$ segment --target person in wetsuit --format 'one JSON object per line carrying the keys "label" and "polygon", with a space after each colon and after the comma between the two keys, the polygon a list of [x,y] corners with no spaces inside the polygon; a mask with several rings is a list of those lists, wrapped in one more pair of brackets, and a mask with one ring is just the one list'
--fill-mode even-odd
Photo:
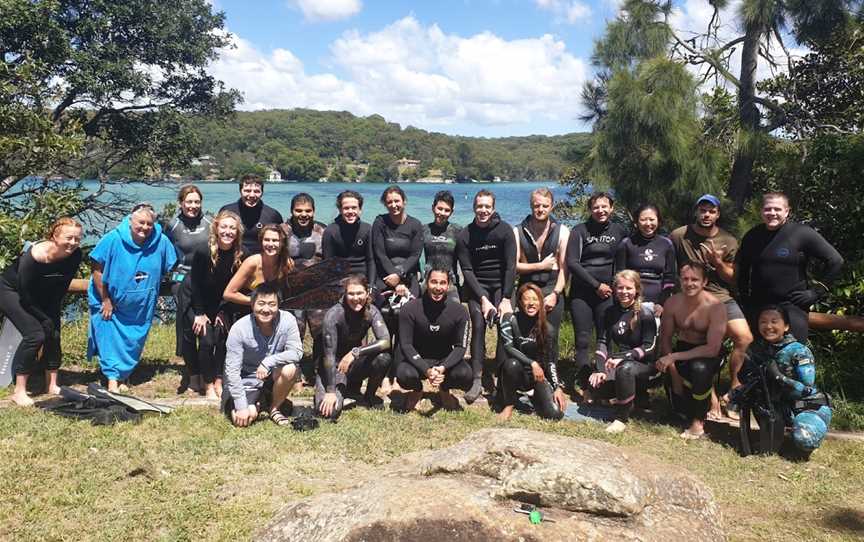
{"label": "person in wetsuit", "polygon": [[[678,405],[690,421],[690,425],[680,436],[685,439],[698,439],[704,435],[704,421],[708,412],[713,381],[720,367],[719,354],[727,324],[726,309],[722,302],[704,289],[707,283],[706,267],[697,262],[690,262],[679,267],[681,292],[671,296],[664,307],[661,322],[660,350],[661,356],[655,363],[657,370],[670,375],[673,406]],[[677,340],[673,350],[673,340],[676,336]]]}
{"label": "person in wetsuit", "polygon": [[[291,199],[291,220],[281,226],[287,238],[289,256],[294,262],[296,270],[302,270],[321,261],[323,257],[323,237],[326,226],[314,219],[315,211],[315,202],[311,195],[304,193],[298,193]],[[298,309],[291,311],[297,321],[299,331],[302,339],[307,328],[313,341],[312,365],[308,368],[312,370],[320,363],[323,348],[321,337],[321,328],[326,309]],[[287,295],[294,295],[290,291]]]}
{"label": "person in wetsuit", "polygon": [[[692,262],[698,262],[704,265],[708,271],[708,283],[704,289],[716,297],[726,306],[727,316],[726,336],[732,340],[732,350],[729,356],[729,369],[732,389],[739,387],[738,373],[743,363],[747,349],[754,339],[744,314],[729,289],[735,282],[735,267],[734,263],[738,250],[738,243],[736,238],[717,225],[720,215],[720,199],[713,195],[705,193],[696,200],[693,223],[676,229],[671,233],[670,237],[676,249],[676,258],[678,266]],[[712,394],[712,411],[715,418],[722,415],[720,402],[715,400]],[[728,393],[722,400],[729,402]],[[738,417],[730,410],[730,417]]]}
{"label": "person in wetsuit", "polygon": [[197,392],[205,391],[201,375],[198,371],[196,341],[189,321],[183,317],[189,304],[188,290],[181,289],[181,285],[191,269],[193,256],[197,249],[207,246],[211,220],[202,213],[203,196],[199,188],[193,184],[186,184],[181,187],[178,193],[178,204],[180,213],[163,228],[165,236],[171,241],[177,252],[177,262],[170,275],[172,294],[175,300],[176,314],[175,322],[176,338],[175,355],[182,356],[185,366],[178,393],[184,393],[188,387]]}
{"label": "person in wetsuit", "polygon": [[543,300],[545,296],[539,287],[531,283],[521,285],[516,295],[518,310],[514,313],[502,315],[499,331],[506,358],[502,363],[496,399],[500,411],[499,419],[510,420],[517,400],[517,391],[533,390],[531,400],[538,415],[547,419],[561,419],[567,406],[567,399],[559,383],[557,373],[557,360],[552,356],[554,335],[548,320]]}
{"label": "person in wetsuit", "polygon": [[448,298],[458,302],[460,301],[458,286],[456,247],[456,238],[463,227],[453,223],[449,220],[455,208],[454,198],[450,191],[439,191],[434,195],[432,207],[434,221],[423,226],[423,241],[425,264],[425,269],[436,268],[447,269],[450,275],[450,288],[448,292]]}
{"label": "person in wetsuit", "polygon": [[192,257],[190,270],[180,287],[181,295],[191,300],[185,311],[176,317],[183,320],[192,333],[191,347],[195,349],[184,357],[192,372],[200,375],[204,386],[203,391],[207,398],[213,399],[221,397],[223,370],[226,352],[226,342],[231,312],[223,298],[223,292],[247,255],[242,245],[242,223],[238,215],[230,211],[220,211],[213,220],[206,245],[196,249]]}
{"label": "person in wetsuit", "polygon": [[[318,371],[315,383],[314,407],[321,416],[336,420],[341,413],[345,396],[359,396],[363,380],[368,378],[366,389],[362,397],[364,404],[371,407],[380,405],[384,402],[376,394],[391,365],[392,359],[389,352],[391,344],[389,331],[380,312],[371,302],[371,295],[366,278],[361,275],[352,275],[345,282],[344,296],[342,301],[328,310],[324,318],[322,333],[324,345],[323,362]],[[376,340],[364,345],[367,334],[371,327]]]}
{"label": "person in wetsuit", "polygon": [[485,352],[485,330],[487,323],[494,322],[498,315],[513,312],[510,300],[514,288],[516,241],[511,228],[495,211],[495,196],[491,191],[479,190],[474,199],[475,219],[458,234],[456,244],[456,252],[465,281],[471,325],[471,360],[473,380],[470,390],[465,394],[465,401],[470,404],[479,398],[484,386],[489,394],[493,392],[494,384],[492,376],[495,371],[484,370]]}
{"label": "person in wetsuit", "polygon": [[[60,392],[57,377],[62,358],[60,340],[62,303],[69,286],[79,267],[82,257],[80,247],[82,228],[78,222],[68,216],[56,220],[49,228],[46,240],[25,245],[24,250],[0,275],[0,311],[18,330],[22,337],[12,360],[12,370],[15,377],[15,387],[11,398],[18,406],[31,406],[35,403],[27,394],[27,383],[31,374],[38,369],[44,370],[46,374],[47,392],[55,396]],[[41,347],[42,356],[37,355]]]}
{"label": "person in wetsuit", "polygon": [[657,323],[653,309],[642,305],[642,285],[639,273],[633,270],[623,270],[616,274],[613,282],[614,302],[604,313],[602,326],[597,337],[595,357],[595,372],[588,378],[592,388],[614,388],[615,406],[615,419],[605,430],[610,433],[619,433],[625,430],[637,396],[647,399],[648,380],[658,372],[653,364],[657,346]]}
{"label": "person in wetsuit", "polygon": [[449,283],[448,270],[431,268],[427,273],[426,279],[427,289],[422,297],[411,300],[403,306],[399,314],[399,339],[396,375],[401,388],[408,391],[402,409],[407,412],[412,411],[423,396],[423,379],[438,388],[442,406],[447,409],[459,409],[458,399],[450,393],[451,389],[469,390],[473,380],[472,368],[463,358],[467,348],[468,317],[462,305],[447,298]]}
{"label": "person in wetsuit", "polygon": [[528,200],[533,211],[513,230],[516,238],[516,271],[519,285],[533,283],[541,289],[543,294],[543,305],[551,333],[549,355],[558,363],[558,334],[564,310],[563,294],[567,279],[566,248],[569,237],[569,229],[555,220],[551,214],[554,204],[553,193],[546,187],[533,190]]}
{"label": "person in wetsuit", "polygon": [[622,225],[611,221],[614,210],[614,201],[610,195],[604,192],[596,192],[588,199],[587,208],[591,215],[587,221],[574,227],[570,233],[566,254],[567,267],[571,277],[570,296],[570,310],[574,331],[575,347],[576,381],[584,391],[588,387],[588,377],[591,372],[588,351],[590,344],[592,328],[599,330],[602,326],[602,318],[605,311],[612,303],[612,283],[615,254],[620,243],[627,235],[627,229]]}
{"label": "person in wetsuit", "polygon": [[378,276],[376,284],[378,291],[392,290],[401,297],[406,297],[409,293],[414,297],[419,296],[419,284],[418,280],[420,255],[423,247],[423,227],[417,219],[408,215],[405,209],[407,198],[403,190],[397,186],[390,186],[382,192],[381,201],[387,209],[388,213],[377,216],[372,226],[372,246],[375,259],[375,266]]}
{"label": "person in wetsuit", "polygon": [[759,338],[750,346],[745,363],[767,366],[767,375],[773,384],[772,396],[776,396],[779,400],[786,425],[792,428],[791,436],[796,449],[806,457],[819,447],[828,431],[832,416],[829,398],[815,387],[816,370],[814,357],[810,349],[791,335],[788,311],[780,305],[769,305],[759,310],[758,321]]}
{"label": "person in wetsuit", "polygon": [[[823,237],[810,227],[789,221],[790,206],[787,197],[781,193],[768,193],[763,196],[762,215],[763,223],[751,229],[743,238],[736,262],[738,289],[752,327],[755,328],[759,308],[767,304],[777,304],[787,308],[792,335],[800,342],[807,342],[809,329],[808,316],[810,307],[827,293],[826,286],[840,275],[844,259]],[[820,278],[821,284],[808,279],[807,268],[812,258],[821,261],[825,266]]]}
{"label": "person in wetsuit", "polygon": [[351,273],[365,275],[371,284],[375,284],[375,264],[372,246],[371,229],[369,224],[361,221],[363,198],[358,192],[347,190],[340,193],[337,197],[336,204],[339,214],[334,221],[325,229],[322,239],[322,250],[324,258],[339,257],[348,259],[350,263]]}
{"label": "person in wetsuit", "polygon": [[239,184],[240,198],[236,202],[224,205],[220,210],[228,210],[232,211],[240,216],[244,227],[243,245],[245,250],[251,255],[258,254],[260,250],[259,239],[260,230],[265,226],[273,224],[279,225],[284,222],[282,215],[276,210],[264,203],[262,198],[264,189],[264,183],[260,176],[249,174],[242,177]]}
{"label": "person in wetsuit", "polygon": [[615,256],[615,270],[619,271],[627,269],[636,271],[640,277],[642,292],[642,300],[661,307],[667,298],[672,294],[676,284],[676,258],[674,245],[668,237],[658,234],[662,221],[659,209],[651,204],[643,204],[635,211],[635,230],[633,234],[624,238],[617,248]]}

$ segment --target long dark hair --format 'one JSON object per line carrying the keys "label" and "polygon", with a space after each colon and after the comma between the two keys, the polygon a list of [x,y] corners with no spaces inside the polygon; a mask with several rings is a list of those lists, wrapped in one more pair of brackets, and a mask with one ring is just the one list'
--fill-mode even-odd
{"label": "long dark hair", "polygon": [[524,308],[522,304],[523,294],[529,291],[533,292],[537,297],[540,303],[539,309],[537,313],[536,322],[534,327],[530,333],[534,338],[541,358],[546,358],[547,346],[546,341],[548,330],[545,312],[545,308],[543,302],[544,297],[541,289],[536,285],[532,283],[527,283],[520,286],[517,292],[517,304],[524,313]]}
{"label": "long dark hair", "polygon": [[283,229],[279,225],[269,224],[261,228],[258,235],[259,245],[260,245],[266,232],[276,232],[279,237],[280,247],[277,257],[277,280],[283,279],[285,275],[293,270],[294,266],[294,262],[290,257],[287,236]]}

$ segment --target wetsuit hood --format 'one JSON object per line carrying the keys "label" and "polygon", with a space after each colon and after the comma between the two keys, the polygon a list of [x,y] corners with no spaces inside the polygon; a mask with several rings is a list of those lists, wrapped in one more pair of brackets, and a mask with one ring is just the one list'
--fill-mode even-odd
{"label": "wetsuit hood", "polygon": [[491,231],[501,223],[501,218],[498,212],[494,212],[490,217],[488,222],[488,226],[483,227],[476,223],[476,218],[472,221],[472,225],[476,227]]}
{"label": "wetsuit hood", "polygon": [[613,223],[611,218],[604,223],[600,223],[595,221],[593,217],[589,217],[585,224],[586,229],[593,234],[601,233],[609,229]]}
{"label": "wetsuit hood", "polygon": [[187,228],[193,230],[197,228],[200,224],[203,219],[203,213],[199,212],[197,216],[192,218],[188,217],[181,211],[177,216],[178,220],[182,222]]}
{"label": "wetsuit hood", "polygon": [[115,228],[121,240],[130,252],[134,252],[143,251],[158,245],[162,232],[162,227],[158,222],[154,222],[153,228],[143,245],[139,245],[133,240],[131,230],[131,215],[127,215],[116,228]]}

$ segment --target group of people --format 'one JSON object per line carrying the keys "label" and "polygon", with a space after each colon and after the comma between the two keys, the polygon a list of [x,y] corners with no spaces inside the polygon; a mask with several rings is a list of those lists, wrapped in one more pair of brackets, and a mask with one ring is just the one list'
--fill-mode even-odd
{"label": "group of people", "polygon": [[[436,392],[443,408],[458,408],[457,388],[470,405],[486,391],[502,418],[509,419],[525,394],[538,416],[562,419],[571,395],[586,401],[610,400],[616,415],[607,431],[623,432],[634,408],[644,406],[651,383],[667,381],[673,405],[689,419],[682,438],[700,438],[712,407],[713,382],[720,369],[723,339],[730,338],[729,369],[733,389],[745,360],[776,365],[772,374],[784,391],[795,444],[803,450],[816,449],[827,430],[832,410],[815,386],[812,355],[806,347],[808,309],[839,274],[844,259],[813,228],[789,221],[789,200],[781,193],[768,193],[762,200],[762,223],[738,240],[718,226],[721,201],[708,193],[695,201],[693,222],[663,236],[660,210],[650,203],[635,210],[632,230],[615,220],[614,197],[601,191],[588,198],[588,220],[570,229],[552,216],[554,198],[547,188],[531,192],[531,213],[514,228],[495,212],[495,195],[484,188],[473,197],[474,220],[463,228],[451,223],[455,198],[445,190],[432,199],[433,221],[425,225],[406,213],[407,196],[399,186],[387,186],[380,199],[388,211],[369,224],[362,220],[363,196],[346,189],[336,198],[337,218],[328,226],[315,220],[315,199],[303,192],[293,197],[288,220],[263,202],[264,182],[250,175],[240,180],[240,198],[209,218],[202,213],[202,192],[192,184],[180,188],[178,216],[163,227],[151,205],[140,204],[91,251],[89,355],[96,355],[110,390],[119,390],[137,364],[148,333],[162,278],[168,275],[177,306],[177,353],[183,357],[187,372],[182,385],[221,400],[225,412],[236,426],[247,426],[259,417],[261,408],[279,426],[288,423],[287,396],[301,378],[302,339],[308,329],[313,345],[315,411],[324,418],[338,419],[346,397],[370,407],[381,405],[381,392],[397,384],[404,391],[403,411],[413,410],[427,389]],[[81,260],[81,225],[65,217],[52,226],[47,239],[28,246],[0,277],[0,309],[25,337],[15,355],[15,403],[33,404],[26,392],[27,377],[39,366],[47,370],[50,394],[58,392],[56,374],[60,359],[59,323],[62,298]],[[340,302],[330,308],[280,309],[288,275],[330,258],[343,258],[351,266]],[[559,331],[566,307],[573,322],[575,358],[566,378],[560,376]],[[486,329],[498,326],[495,363],[486,361]],[[815,259],[825,264],[818,282],[809,278],[807,263]]]}

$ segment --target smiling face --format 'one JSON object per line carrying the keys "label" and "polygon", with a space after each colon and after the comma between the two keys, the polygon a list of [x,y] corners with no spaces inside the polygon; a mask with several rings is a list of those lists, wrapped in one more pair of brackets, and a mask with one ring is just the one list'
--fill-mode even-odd
{"label": "smiling face", "polygon": [[520,300],[520,308],[528,317],[536,317],[542,305],[542,301],[533,290],[527,289],[522,294]]}
{"label": "smiling face", "polygon": [[263,193],[263,186],[257,183],[244,183],[240,189],[241,199],[244,206],[249,207],[255,207],[261,200]]}
{"label": "smiling face", "polygon": [[194,191],[190,191],[180,203],[180,207],[182,214],[188,218],[195,218],[200,215],[202,206],[202,200],[200,194]]}
{"label": "smiling face", "polygon": [[220,249],[225,250],[230,249],[237,238],[238,234],[238,223],[233,217],[225,217],[218,221],[217,228],[217,240]]}
{"label": "smiling face", "polygon": [[304,201],[297,201],[292,209],[292,217],[295,223],[299,226],[305,228],[310,226],[314,220],[314,208],[310,202]]}
{"label": "smiling face", "polygon": [[427,293],[433,301],[439,302],[443,300],[445,297],[449,288],[449,278],[448,273],[441,271],[431,271],[427,279]]}
{"label": "smiling face", "polygon": [[599,197],[592,205],[590,211],[594,221],[602,224],[607,222],[613,213],[613,206],[607,198]]}
{"label": "smiling face", "polygon": [[784,197],[769,197],[764,200],[761,212],[761,215],[764,223],[769,230],[776,230],[785,224],[788,219],[790,210],[788,203]]}
{"label": "smiling face", "polygon": [[495,205],[493,196],[484,196],[477,197],[474,205],[475,221],[478,225],[483,225],[488,224],[495,211]]}
{"label": "smiling face", "polygon": [[358,199],[351,197],[346,197],[342,199],[339,210],[341,216],[344,221],[349,224],[353,224],[359,220],[361,215],[361,209]]}
{"label": "smiling face", "polygon": [[615,283],[615,295],[618,302],[623,308],[628,308],[633,305],[637,297],[638,293],[635,281],[621,277],[620,276]]}
{"label": "smiling face", "polygon": [[278,296],[275,294],[261,294],[256,297],[252,307],[252,311],[259,325],[267,325],[272,323],[278,311]]}
{"label": "smiling face", "polygon": [[446,201],[440,200],[433,205],[433,212],[435,224],[439,226],[444,226],[448,222],[453,210],[451,206]]}
{"label": "smiling face", "polygon": [[688,265],[682,267],[680,271],[680,279],[682,292],[688,297],[694,297],[699,295],[703,290],[707,283],[707,279],[700,270],[691,267]]}
{"label": "smiling face", "polygon": [[404,210],[405,202],[400,194],[394,191],[388,193],[384,202],[389,214],[391,218],[397,218],[401,216]]}
{"label": "smiling face", "polygon": [[712,229],[718,220],[720,215],[720,211],[719,208],[708,202],[702,202],[697,207],[695,213],[695,219],[697,224],[701,227],[707,229]]}
{"label": "smiling face", "polygon": [[535,194],[531,199],[531,205],[532,215],[535,220],[542,222],[547,220],[552,210],[553,204],[552,199],[541,195]]}
{"label": "smiling face", "polygon": [[143,209],[131,214],[130,227],[133,241],[137,244],[143,244],[147,240],[154,228],[154,222],[152,213]]}
{"label": "smiling face", "polygon": [[79,248],[82,236],[82,229],[80,226],[72,225],[67,225],[59,228],[55,232],[52,238],[52,240],[61,250],[63,254],[68,255],[72,253]]}
{"label": "smiling face", "polygon": [[345,296],[345,301],[348,308],[355,312],[360,312],[365,309],[368,297],[368,290],[361,284],[351,283],[346,287]]}
{"label": "smiling face", "polygon": [[278,233],[274,231],[265,231],[261,240],[261,248],[262,254],[273,257],[278,256],[281,248],[281,239]]}
{"label": "smiling face", "polygon": [[790,328],[788,324],[784,321],[783,316],[778,310],[765,310],[760,313],[758,321],[758,329],[761,336],[769,343],[775,343],[779,342]]}
{"label": "smiling face", "polygon": [[652,209],[643,209],[640,213],[637,219],[637,225],[640,233],[647,238],[653,237],[656,233],[659,226],[659,220],[656,211]]}

